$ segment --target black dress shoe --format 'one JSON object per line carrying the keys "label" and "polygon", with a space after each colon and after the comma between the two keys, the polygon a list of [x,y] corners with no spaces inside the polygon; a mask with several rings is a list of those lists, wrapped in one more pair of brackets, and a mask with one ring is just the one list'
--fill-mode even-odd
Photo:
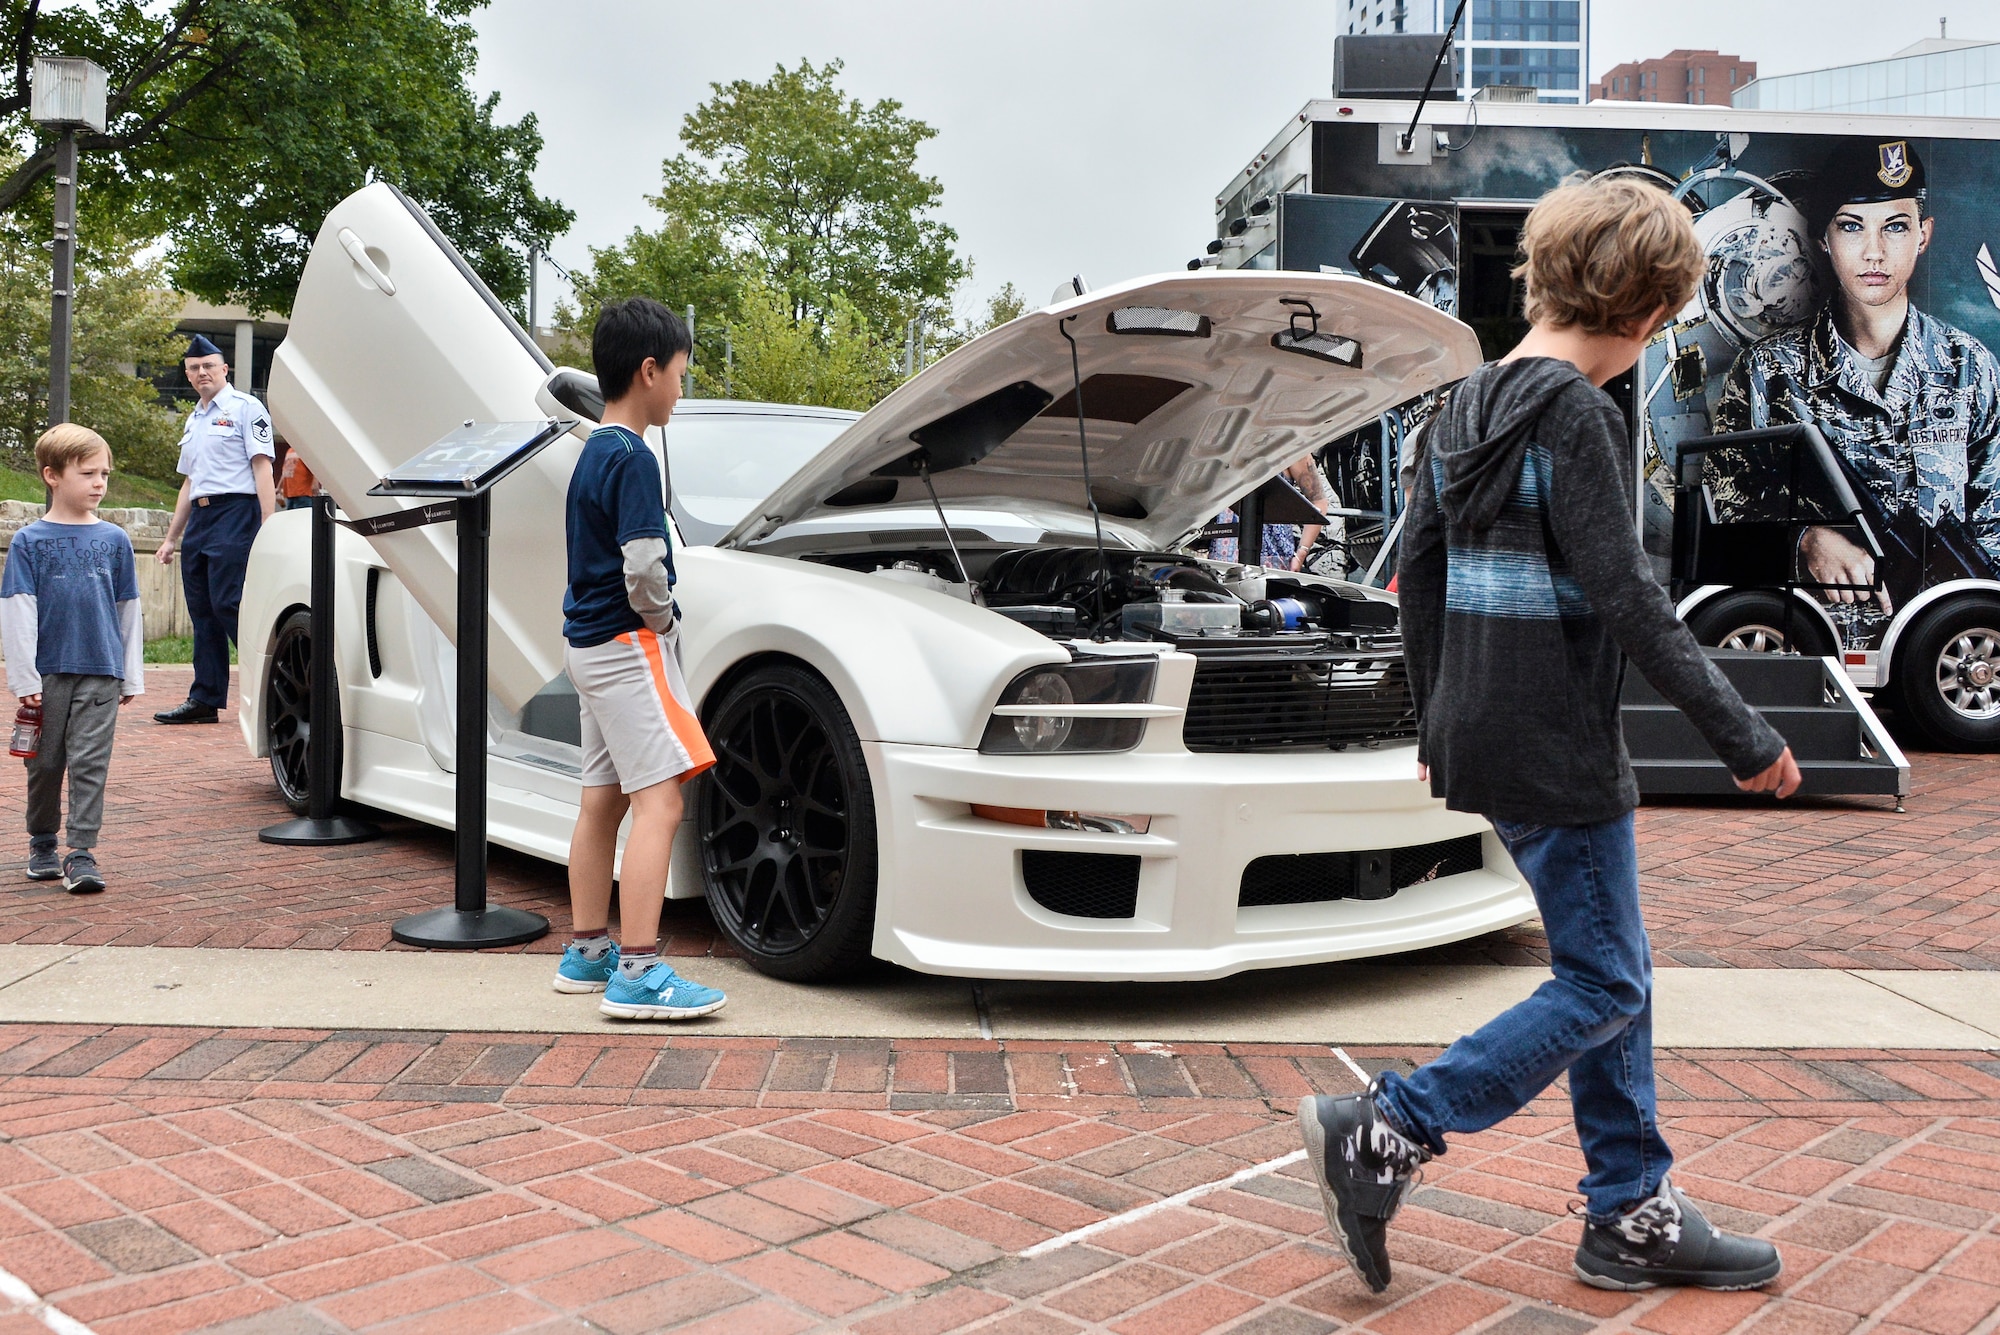
{"label": "black dress shoe", "polygon": [[153,717],[158,722],[164,724],[210,724],[218,722],[218,711],[216,707],[189,700],[173,709],[155,713]]}

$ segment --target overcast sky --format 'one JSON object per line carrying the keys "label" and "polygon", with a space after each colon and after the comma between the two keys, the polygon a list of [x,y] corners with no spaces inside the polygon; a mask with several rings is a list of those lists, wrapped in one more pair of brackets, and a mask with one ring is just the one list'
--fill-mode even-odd
{"label": "overcast sky", "polygon": [[[1175,0],[1011,0],[1007,3],[817,0],[497,0],[480,15],[479,91],[499,90],[506,117],[536,112],[546,141],[537,184],[579,215],[553,253],[569,267],[658,217],[643,198],[658,187],[661,161],[676,152],[679,121],[720,81],[766,78],[778,62],[845,60],[844,88],[865,100],[891,97],[938,130],[920,164],[944,184],[943,214],[976,267],[963,308],[1011,280],[1036,302],[1074,272],[1094,285],[1184,266],[1212,234],[1214,196],[1309,98],[1328,95],[1340,0],[1253,0],[1245,5]],[[1905,5],[1856,0],[1598,0],[1593,9],[1592,72],[1678,47],[1716,48],[1757,61],[1765,74],[1878,58],[1938,31],[1938,17],[1949,16],[1951,37],[2000,38],[2000,17],[1990,0],[1941,0]]]}

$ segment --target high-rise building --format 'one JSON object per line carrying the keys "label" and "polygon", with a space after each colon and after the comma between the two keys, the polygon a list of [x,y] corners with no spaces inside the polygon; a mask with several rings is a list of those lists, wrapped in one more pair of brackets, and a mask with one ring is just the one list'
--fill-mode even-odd
{"label": "high-rise building", "polygon": [[1761,78],[1739,89],[1732,100],[1735,107],[1790,111],[1833,111],[1872,114],[1972,117],[2000,116],[2000,41],[1936,38],[1922,40],[1882,60]]}
{"label": "high-rise building", "polygon": [[[1533,87],[1544,102],[1573,103],[1582,102],[1589,36],[1589,0],[1469,0],[1458,43],[1462,74],[1459,96],[1465,99],[1484,86]],[[1457,6],[1457,0],[1343,0],[1343,30],[1347,35],[1443,32]]]}
{"label": "high-rise building", "polygon": [[1736,91],[1757,77],[1757,63],[1714,50],[1675,49],[1663,57],[1616,65],[1590,88],[1590,100],[1620,100],[1730,106]]}

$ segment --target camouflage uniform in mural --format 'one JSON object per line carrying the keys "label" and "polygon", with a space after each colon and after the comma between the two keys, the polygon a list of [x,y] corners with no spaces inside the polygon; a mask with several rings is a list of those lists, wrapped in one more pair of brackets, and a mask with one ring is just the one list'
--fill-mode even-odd
{"label": "camouflage uniform in mural", "polygon": [[[1839,292],[1807,324],[1764,338],[1737,356],[1715,408],[1714,430],[1724,432],[1799,422],[1816,424],[1846,471],[1886,552],[1879,574],[1897,608],[1939,577],[1940,552],[1947,552],[1964,573],[2000,575],[2000,362],[1972,336],[1909,305],[1882,384],[1836,326]],[[1827,221],[1845,204],[1923,197],[1923,168],[1906,144],[1861,142],[1838,149],[1821,176],[1816,232],[1827,237]],[[1791,497],[1790,461],[1783,450],[1759,448],[1713,452],[1703,473],[1722,520],[1779,519],[1796,498],[1799,518],[1812,519],[1813,496]],[[1891,618],[1878,601],[1834,602],[1828,608],[1848,647],[1873,647]]]}
{"label": "camouflage uniform in mural", "polygon": [[[1718,432],[1798,422],[1816,423],[1857,487],[1866,489],[1890,522],[1909,514],[1933,530],[1948,516],[1962,523],[1995,572],[2000,574],[2000,365],[1986,348],[1965,333],[1912,308],[1888,383],[1879,395],[1835,329],[1829,307],[1809,325],[1773,336],[1748,349],[1731,369],[1715,413]],[[1772,517],[1785,513],[1789,475],[1776,452],[1718,451],[1705,469],[1721,520]],[[1872,643],[1889,619],[1873,602],[1835,605],[1829,609],[1848,644]]]}

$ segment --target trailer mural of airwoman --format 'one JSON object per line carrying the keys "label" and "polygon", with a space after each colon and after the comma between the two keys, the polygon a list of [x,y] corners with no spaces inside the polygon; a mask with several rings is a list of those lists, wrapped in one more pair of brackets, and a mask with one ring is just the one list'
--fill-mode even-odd
{"label": "trailer mural of airwoman", "polygon": [[[1533,199],[1575,173],[1625,172],[1650,178],[1688,204],[1710,262],[1697,294],[1650,346],[1629,381],[1608,387],[1630,409],[1645,482],[1635,503],[1663,580],[1671,548],[1673,481],[1681,442],[1714,433],[1797,422],[1817,424],[1853,489],[1883,553],[1879,562],[1836,523],[1807,527],[1798,546],[1795,594],[1714,585],[1692,592],[1681,611],[1706,643],[1837,655],[1858,686],[1884,688],[1918,728],[1941,745],[2000,745],[2000,359],[2000,138],[1926,133],[1885,120],[1747,113],[1687,115],[1633,108],[1509,108],[1515,124],[1476,124],[1492,111],[1457,104],[1433,114],[1468,123],[1443,130],[1425,125],[1412,153],[1391,152],[1389,116],[1311,118],[1307,177],[1275,195],[1269,253],[1242,257],[1273,268],[1355,272],[1450,310],[1479,331],[1489,357],[1506,350],[1522,327],[1510,271],[1519,220]],[[1703,463],[1704,493],[1718,521],[1796,516],[1795,476],[1774,453],[1723,449]],[[1298,146],[1244,177],[1221,209],[1247,213],[1304,155]]]}

